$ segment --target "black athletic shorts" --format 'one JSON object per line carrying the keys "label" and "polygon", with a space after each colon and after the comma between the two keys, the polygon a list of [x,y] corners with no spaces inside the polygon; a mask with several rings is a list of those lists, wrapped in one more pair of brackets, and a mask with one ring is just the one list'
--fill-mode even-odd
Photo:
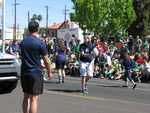
{"label": "black athletic shorts", "polygon": [[66,63],[66,61],[56,61],[56,69],[64,69],[64,67]]}
{"label": "black athletic shorts", "polygon": [[27,74],[22,74],[21,77],[21,85],[24,93],[30,94],[33,95],[39,95],[43,93],[43,75],[41,74],[29,74],[31,75]]}

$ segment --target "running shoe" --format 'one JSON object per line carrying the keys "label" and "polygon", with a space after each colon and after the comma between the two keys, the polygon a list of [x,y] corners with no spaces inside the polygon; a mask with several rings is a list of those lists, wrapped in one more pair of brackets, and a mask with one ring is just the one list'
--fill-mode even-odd
{"label": "running shoe", "polygon": [[132,88],[133,89],[135,89],[137,85],[135,83]]}

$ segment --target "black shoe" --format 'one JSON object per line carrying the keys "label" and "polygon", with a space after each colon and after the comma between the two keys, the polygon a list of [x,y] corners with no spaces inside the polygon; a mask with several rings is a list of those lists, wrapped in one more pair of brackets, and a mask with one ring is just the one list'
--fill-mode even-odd
{"label": "black shoe", "polygon": [[64,83],[64,80],[62,80],[62,83]]}
{"label": "black shoe", "polygon": [[62,83],[64,83],[65,79],[65,77],[62,77]]}
{"label": "black shoe", "polygon": [[135,89],[137,85],[135,83],[132,88],[133,89]]}

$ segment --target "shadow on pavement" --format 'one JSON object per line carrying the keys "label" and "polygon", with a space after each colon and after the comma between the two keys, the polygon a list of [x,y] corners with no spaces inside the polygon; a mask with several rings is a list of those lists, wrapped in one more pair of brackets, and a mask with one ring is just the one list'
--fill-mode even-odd
{"label": "shadow on pavement", "polygon": [[120,88],[129,88],[127,86],[123,86],[115,85],[95,85],[98,86],[107,87]]}
{"label": "shadow on pavement", "polygon": [[60,84],[59,83],[58,81],[44,81],[44,83],[56,84]]}
{"label": "shadow on pavement", "polygon": [[63,89],[48,89],[48,91],[55,91],[59,92],[72,93],[80,93],[80,90],[75,90]]}

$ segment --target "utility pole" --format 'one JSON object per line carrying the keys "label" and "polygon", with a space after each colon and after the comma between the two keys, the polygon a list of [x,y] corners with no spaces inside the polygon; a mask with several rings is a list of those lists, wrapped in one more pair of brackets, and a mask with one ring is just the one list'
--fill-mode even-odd
{"label": "utility pole", "polygon": [[48,17],[49,9],[48,5],[45,6],[46,10],[46,29],[48,29]]}
{"label": "utility pole", "polygon": [[28,11],[28,25],[30,21],[30,11]]}
{"label": "utility pole", "polygon": [[66,22],[66,18],[67,14],[68,14],[70,13],[66,13],[70,10],[68,9],[67,8],[65,4],[64,16],[64,22]]}
{"label": "utility pole", "polygon": [[4,54],[5,50],[5,0],[2,0],[2,51]]}
{"label": "utility pole", "polygon": [[17,29],[16,25],[17,27],[16,22],[16,10],[17,12],[16,6],[20,4],[15,2],[17,1],[15,0],[14,1],[14,23],[13,32],[14,32],[13,36],[13,40],[16,40],[17,39],[16,34],[16,27]]}
{"label": "utility pole", "polygon": [[65,4],[64,16],[64,27],[66,28],[67,27],[66,24],[67,18],[67,14],[68,14],[70,13],[66,13],[70,10],[68,9],[67,8]]}

